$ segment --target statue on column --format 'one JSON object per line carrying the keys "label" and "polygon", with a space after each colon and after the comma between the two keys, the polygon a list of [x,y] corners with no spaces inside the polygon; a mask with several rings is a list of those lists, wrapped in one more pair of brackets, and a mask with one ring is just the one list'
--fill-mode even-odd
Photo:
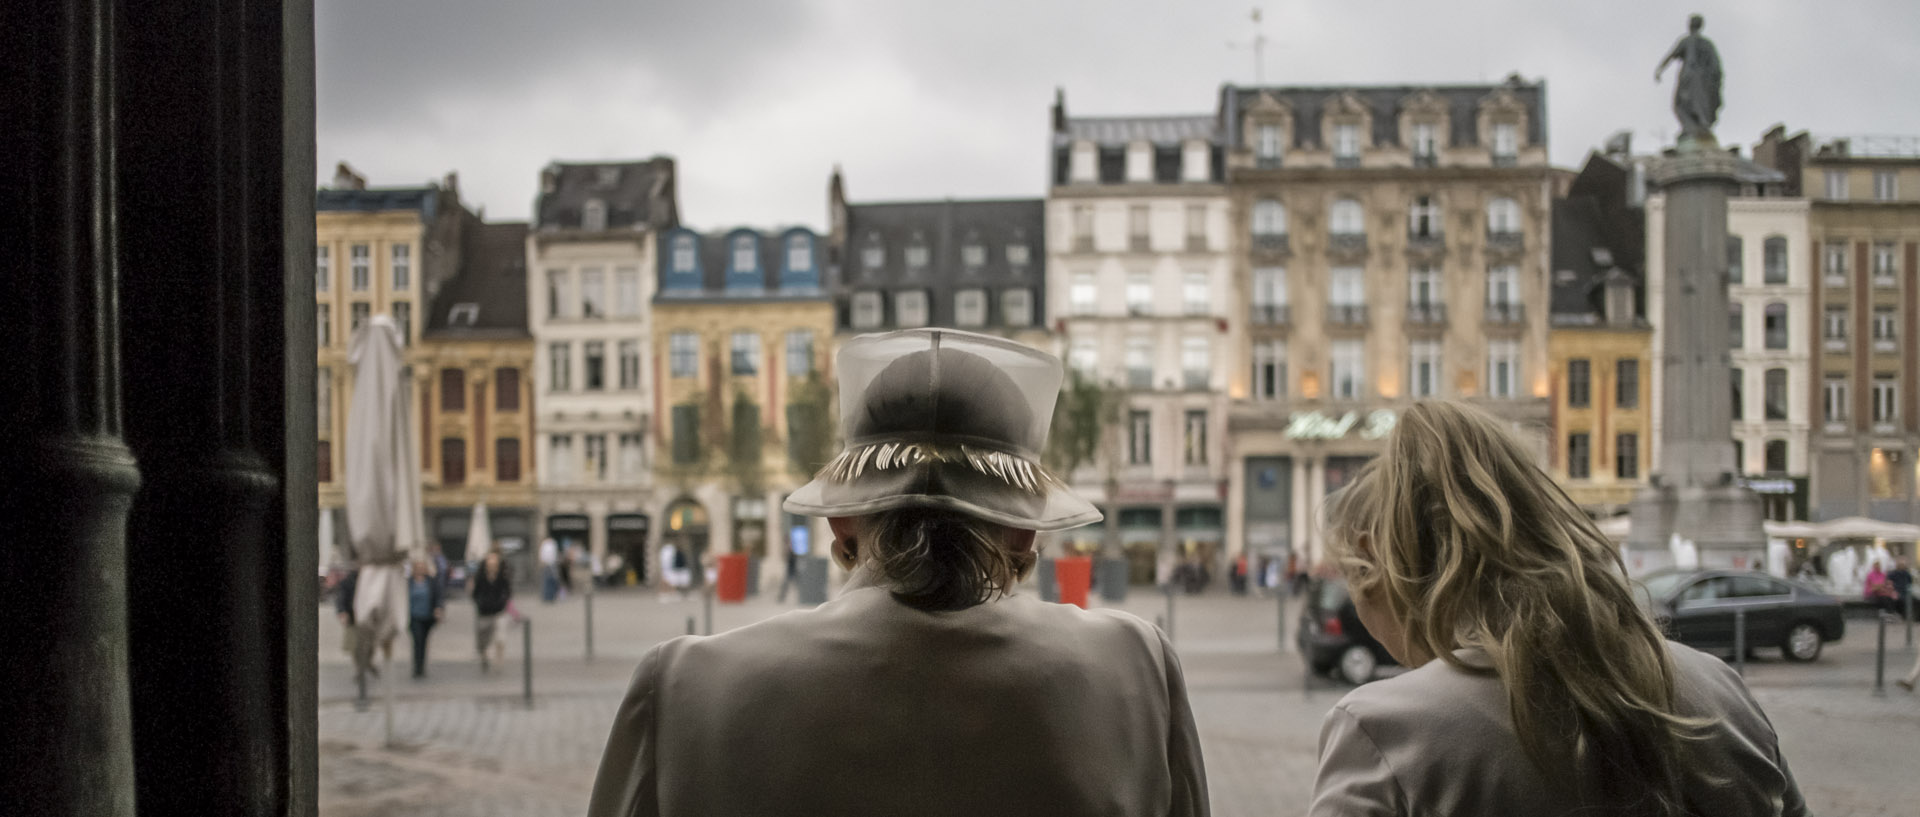
{"label": "statue on column", "polygon": [[1655,78],[1658,83],[1667,65],[1677,60],[1681,65],[1674,95],[1673,108],[1680,123],[1682,140],[1711,144],[1715,142],[1712,132],[1721,105],[1722,67],[1713,42],[1700,34],[1704,23],[1702,15],[1694,14],[1689,17],[1689,33],[1680,39],[1656,69]]}

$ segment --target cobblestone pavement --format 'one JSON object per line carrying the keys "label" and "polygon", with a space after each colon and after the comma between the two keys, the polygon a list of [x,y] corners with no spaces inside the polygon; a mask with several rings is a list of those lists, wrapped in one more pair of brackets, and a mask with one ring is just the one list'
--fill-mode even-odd
{"label": "cobblestone pavement", "polygon": [[[327,817],[463,815],[581,815],[607,730],[632,667],[651,644],[685,632],[687,618],[703,616],[698,599],[661,604],[648,592],[602,593],[594,599],[595,659],[587,662],[583,599],[524,608],[534,617],[534,705],[522,702],[521,632],[510,629],[509,667],[483,675],[473,659],[471,607],[456,602],[433,639],[430,678],[393,680],[393,744],[389,749],[379,685],[367,711],[358,711],[349,668],[330,612],[321,611],[320,750],[321,814]],[[1311,789],[1319,720],[1345,689],[1329,681],[1305,678],[1297,654],[1280,651],[1275,601],[1214,595],[1176,599],[1174,638],[1185,664],[1217,815],[1300,814]],[[1816,814],[1873,816],[1919,814],[1920,700],[1891,685],[1887,698],[1872,697],[1874,624],[1853,619],[1847,638],[1812,665],[1795,665],[1766,655],[1749,663],[1748,682],[1780,733],[1787,758]],[[714,608],[715,630],[741,626],[792,608],[760,600]],[[1889,632],[1888,677],[1903,673],[1914,656],[1897,627]],[[1137,593],[1123,607],[1151,621],[1168,615],[1163,596]],[[399,643],[392,674],[405,675],[406,644]]]}

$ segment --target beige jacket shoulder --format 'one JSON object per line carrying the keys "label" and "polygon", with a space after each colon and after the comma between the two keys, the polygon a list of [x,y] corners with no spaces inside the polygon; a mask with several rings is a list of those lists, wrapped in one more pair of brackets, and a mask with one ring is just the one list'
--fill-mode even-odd
{"label": "beige jacket shoulder", "polygon": [[[1320,767],[1309,817],[1364,815],[1572,815],[1580,808],[1573,792],[1548,785],[1529,762],[1513,729],[1503,686],[1496,676],[1468,673],[1437,660],[1395,678],[1364,685],[1351,692],[1324,717],[1320,743]],[[1700,783],[1688,787],[1690,811],[1705,815],[1805,815],[1805,804],[1780,753],[1774,729],[1737,675],[1723,661],[1678,644],[1670,644],[1677,675],[1677,703],[1681,714],[1712,720],[1709,735],[1688,770],[1699,774]],[[1484,666],[1485,655],[1462,650],[1463,661]],[[1729,785],[1712,785],[1714,779],[1729,781]]]}
{"label": "beige jacket shoulder", "polygon": [[657,646],[643,659],[615,721],[589,807],[593,817],[804,815],[1206,815],[1208,807],[1203,767],[1179,664],[1166,640],[1151,626],[1117,611],[1087,611],[1018,594],[962,611],[929,614],[899,603],[861,571],[833,602],[712,637],[680,637]]}

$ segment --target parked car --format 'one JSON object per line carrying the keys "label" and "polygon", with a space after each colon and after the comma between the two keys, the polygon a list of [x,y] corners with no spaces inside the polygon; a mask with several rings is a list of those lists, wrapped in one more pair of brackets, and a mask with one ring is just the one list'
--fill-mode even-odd
{"label": "parked car", "polygon": [[1313,579],[1308,585],[1296,640],[1301,652],[1314,674],[1336,673],[1339,678],[1356,685],[1370,681],[1380,666],[1396,664],[1395,660],[1361,623],[1344,581],[1331,577]]}
{"label": "parked car", "polygon": [[1709,651],[1729,651],[1735,648],[1736,611],[1744,611],[1747,648],[1778,647],[1787,660],[1804,662],[1817,659],[1825,643],[1841,641],[1845,630],[1840,601],[1809,586],[1755,571],[1671,569],[1645,575],[1640,581],[1647,590],[1653,615],[1661,622],[1669,637],[1686,645]]}

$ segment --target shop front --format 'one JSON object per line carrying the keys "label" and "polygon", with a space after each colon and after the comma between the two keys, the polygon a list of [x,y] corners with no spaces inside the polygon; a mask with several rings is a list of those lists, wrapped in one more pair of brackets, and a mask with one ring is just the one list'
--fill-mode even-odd
{"label": "shop front", "polygon": [[649,546],[650,516],[638,513],[617,513],[608,515],[605,522],[607,548],[606,581],[611,584],[644,584],[650,572]]}
{"label": "shop front", "polygon": [[1391,407],[1364,411],[1301,411],[1279,416],[1264,407],[1254,407],[1232,418],[1238,470],[1228,501],[1228,551],[1248,555],[1250,570],[1273,563],[1310,571],[1322,561],[1319,513],[1327,497],[1349,484],[1363,466],[1376,456],[1398,418]]}

